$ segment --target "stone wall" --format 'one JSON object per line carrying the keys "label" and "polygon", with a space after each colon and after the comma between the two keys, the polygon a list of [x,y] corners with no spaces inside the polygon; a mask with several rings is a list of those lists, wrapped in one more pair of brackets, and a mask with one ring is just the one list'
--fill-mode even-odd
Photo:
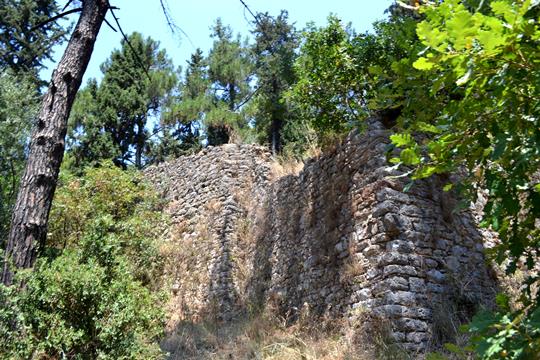
{"label": "stone wall", "polygon": [[483,257],[482,238],[475,225],[473,216],[466,212],[454,213],[455,198],[441,190],[442,179],[417,182],[405,193],[402,188],[409,181],[387,164],[388,131],[374,120],[364,134],[353,133],[331,151],[307,162],[300,173],[277,177],[272,175],[273,162],[267,152],[260,147],[231,145],[208,149],[197,155],[183,158],[149,169],[148,176],[170,202],[168,208],[177,226],[171,229],[171,242],[180,246],[178,260],[171,265],[171,271],[177,271],[174,289],[177,303],[183,304],[178,310],[196,317],[215,309],[226,321],[249,308],[261,308],[270,304],[292,322],[303,308],[314,316],[355,316],[366,311],[391,319],[393,337],[406,348],[415,351],[426,349],[437,335],[437,314],[444,305],[455,304],[460,312],[472,313],[478,304],[489,302],[494,286]]}
{"label": "stone wall", "polygon": [[263,148],[257,146],[228,144],[220,147],[209,147],[194,155],[181,157],[172,161],[153,166],[145,170],[145,176],[160,192],[167,203],[166,211],[170,214],[172,221],[168,233],[166,277],[170,280],[173,293],[172,310],[173,320],[180,320],[186,317],[198,319],[210,314],[217,313],[222,321],[230,319],[242,305],[240,295],[244,292],[239,273],[239,266],[248,262],[245,243],[248,229],[246,202],[261,202],[269,183],[270,166],[271,162],[269,153]]}

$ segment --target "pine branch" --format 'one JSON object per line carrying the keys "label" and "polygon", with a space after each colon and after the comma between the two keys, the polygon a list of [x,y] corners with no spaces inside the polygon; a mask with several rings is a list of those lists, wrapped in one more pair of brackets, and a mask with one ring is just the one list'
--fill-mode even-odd
{"label": "pine branch", "polygon": [[114,12],[114,10],[119,8],[114,7],[110,7],[110,11],[122,36],[124,40],[128,45],[132,52],[138,64],[144,72],[150,81],[152,79],[151,78],[148,72],[139,56],[137,52],[134,48],[123,30],[121,26],[118,18]]}
{"label": "pine branch", "polygon": [[107,19],[104,19],[104,21],[114,32],[118,32],[117,31],[110,23]]}
{"label": "pine branch", "polygon": [[256,16],[243,0],[239,0],[244,7],[252,16],[257,24],[260,26],[260,22],[259,21],[258,16]]}
{"label": "pine branch", "polygon": [[160,0],[160,4],[164,15],[167,22],[167,24],[173,35],[178,31],[187,39],[193,48],[195,48],[194,44],[186,32],[174,22],[170,13],[170,11],[167,3],[166,0]]}
{"label": "pine branch", "polygon": [[253,98],[259,91],[262,87],[258,87],[251,93],[239,104],[235,107],[233,111],[235,112],[239,110],[239,109]]}
{"label": "pine branch", "polygon": [[82,8],[76,8],[61,13],[54,16],[42,22],[35,26],[30,29],[30,33],[46,25],[59,19],[60,18],[64,17],[73,13],[80,12],[82,11]]}
{"label": "pine branch", "polygon": [[62,12],[66,10],[73,1],[74,0],[68,0],[64,7],[62,8]]}

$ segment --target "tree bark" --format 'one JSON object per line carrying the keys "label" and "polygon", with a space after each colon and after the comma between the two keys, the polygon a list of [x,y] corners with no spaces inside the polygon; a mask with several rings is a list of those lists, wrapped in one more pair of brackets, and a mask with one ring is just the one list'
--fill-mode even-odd
{"label": "tree bark", "polygon": [[144,136],[144,126],[145,122],[146,122],[144,118],[140,118],[136,121],[137,127],[136,142],[135,165],[137,169],[142,169],[142,156],[144,148],[145,141]]}
{"label": "tree bark", "polygon": [[43,99],[39,113],[32,133],[30,150],[24,173],[21,180],[12,218],[11,227],[8,239],[2,273],[2,282],[9,286],[13,281],[13,268],[30,268],[34,264],[38,251],[45,244],[48,218],[64,152],[68,118],[77,92],[90,59],[98,32],[110,6],[108,0],[83,0],[82,12],[65,51],[53,75],[47,92]]}
{"label": "tree bark", "polygon": [[281,130],[283,126],[283,122],[281,118],[276,116],[276,114],[271,114],[273,115],[271,121],[271,146],[272,156],[276,156],[281,153],[282,148],[281,141]]}
{"label": "tree bark", "polygon": [[270,140],[272,155],[276,156],[280,153],[282,149],[281,138],[281,132],[283,125],[283,111],[279,111],[278,108],[280,107],[279,102],[279,92],[277,81],[278,80],[274,77],[272,81],[272,97],[274,98],[273,107],[271,113]]}
{"label": "tree bark", "polygon": [[236,105],[236,90],[235,85],[234,83],[230,83],[229,86],[229,110],[233,112],[235,111]]}

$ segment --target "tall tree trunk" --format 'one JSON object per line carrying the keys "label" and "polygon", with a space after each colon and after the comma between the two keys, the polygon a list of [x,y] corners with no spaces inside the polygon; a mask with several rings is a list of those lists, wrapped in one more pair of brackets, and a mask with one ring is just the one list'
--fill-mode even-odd
{"label": "tall tree trunk", "polygon": [[13,271],[9,268],[28,268],[33,266],[39,248],[45,244],[48,218],[64,152],[68,117],[77,92],[90,59],[98,32],[109,8],[109,0],[84,0],[82,12],[61,60],[53,74],[48,90],[42,101],[40,110],[32,133],[30,150],[24,173],[19,186],[19,190],[13,213],[2,274],[2,282],[8,286],[13,280]]}
{"label": "tall tree trunk", "polygon": [[229,110],[233,112],[235,111],[236,103],[236,90],[235,85],[234,83],[230,83],[229,86]]}
{"label": "tall tree trunk", "polygon": [[279,96],[277,80],[274,76],[272,83],[272,97],[274,98],[273,105],[271,112],[270,140],[272,154],[275,156],[281,153],[282,148],[281,141],[281,132],[283,125],[283,111],[280,111]]}
{"label": "tall tree trunk", "polygon": [[271,121],[271,147],[272,155],[276,156],[280,153],[282,149],[281,140],[281,130],[283,126],[283,122],[281,118],[275,113],[273,113]]}
{"label": "tall tree trunk", "polygon": [[142,155],[145,141],[144,136],[144,125],[145,121],[144,118],[142,118],[137,120],[137,125],[136,144],[135,165],[137,169],[142,169]]}

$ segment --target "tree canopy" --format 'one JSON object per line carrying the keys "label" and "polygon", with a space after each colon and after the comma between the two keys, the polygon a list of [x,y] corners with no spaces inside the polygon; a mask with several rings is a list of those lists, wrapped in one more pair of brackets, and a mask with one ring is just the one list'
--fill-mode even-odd
{"label": "tree canopy", "polygon": [[7,67],[16,73],[23,72],[31,72],[38,79],[37,73],[44,65],[44,61],[52,59],[52,49],[64,40],[67,30],[56,21],[46,22],[58,13],[59,9],[56,0],[42,0],[38,1],[26,0],[0,0],[0,67]]}
{"label": "tree canopy", "polygon": [[253,99],[254,107],[255,130],[263,137],[258,140],[263,143],[268,142],[274,155],[281,153],[284,145],[282,134],[286,125],[295,120],[293,111],[287,103],[285,97],[285,92],[297,81],[293,66],[299,41],[298,34],[293,25],[289,23],[287,11],[282,11],[277,17],[273,17],[266,13],[258,15],[253,32],[255,38],[252,50],[255,61],[255,69],[254,74],[257,79],[256,97]]}
{"label": "tree canopy", "polygon": [[[309,118],[312,126],[320,133],[343,131],[367,114],[377,114],[394,133],[391,137],[394,146],[399,148],[399,154],[389,161],[404,168],[412,181],[436,175],[460,174],[443,188],[447,191],[456,190],[464,200],[462,206],[466,207],[482,193],[486,198],[481,225],[497,232],[500,242],[488,252],[490,260],[497,262],[510,274],[520,271],[525,274],[517,306],[512,307],[506,294],[498,295],[498,311],[478,313],[468,328],[475,335],[468,350],[474,349],[482,359],[530,359],[540,352],[540,309],[537,289],[539,280],[536,267],[540,242],[540,186],[539,182],[540,156],[540,53],[539,2],[524,0],[470,1],[446,0],[440,2],[408,7],[403,11],[393,7],[389,20],[375,24],[375,34],[357,35],[340,24],[336,18],[330,18],[328,26],[308,31],[297,63],[299,79],[291,91],[291,98]],[[462,355],[467,351],[449,347]]]}
{"label": "tree canopy", "polygon": [[122,49],[113,51],[110,57],[101,67],[104,76],[99,86],[95,80],[90,80],[86,88],[80,92],[71,117],[70,153],[75,166],[95,163],[108,158],[124,168],[133,163],[138,169],[143,166],[150,155],[149,140],[150,136],[147,126],[149,117],[157,114],[177,83],[177,79],[173,66],[164,49],[159,50],[159,43],[150,38],[144,39],[140,33],[133,33],[128,37],[128,41],[122,41]]}

